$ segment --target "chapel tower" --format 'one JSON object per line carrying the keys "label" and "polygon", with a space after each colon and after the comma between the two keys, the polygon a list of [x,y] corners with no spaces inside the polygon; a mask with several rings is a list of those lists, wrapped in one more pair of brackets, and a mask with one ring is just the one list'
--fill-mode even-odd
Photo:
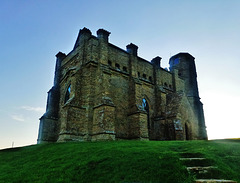
{"label": "chapel tower", "polygon": [[206,129],[202,102],[200,100],[198,88],[197,77],[197,75],[195,63],[195,58],[191,55],[188,53],[180,53],[170,58],[169,63],[170,67],[170,71],[172,71],[175,69],[179,71],[177,71],[179,78],[183,78],[184,82],[185,92],[190,103],[193,109],[195,115],[198,120],[199,130],[199,138],[202,139],[207,139],[207,135],[205,130],[202,129]]}

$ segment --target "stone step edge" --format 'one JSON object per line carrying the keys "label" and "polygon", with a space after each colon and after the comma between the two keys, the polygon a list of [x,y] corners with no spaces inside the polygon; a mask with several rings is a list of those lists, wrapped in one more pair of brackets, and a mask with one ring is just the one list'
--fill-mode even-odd
{"label": "stone step edge", "polygon": [[195,183],[238,183],[235,181],[231,180],[227,180],[221,179],[223,180],[219,179],[199,179],[195,180]]}
{"label": "stone step edge", "polygon": [[188,171],[189,170],[197,170],[210,169],[217,169],[217,167],[215,166],[207,166],[203,167],[199,166],[195,166],[197,167],[186,167]]}
{"label": "stone step edge", "polygon": [[214,166],[209,166],[207,167],[186,167],[186,168],[189,173],[193,173],[204,174],[209,173],[209,171],[216,169],[218,168]]}
{"label": "stone step edge", "polygon": [[199,160],[206,160],[206,158],[180,158],[178,159],[182,161],[186,161]]}

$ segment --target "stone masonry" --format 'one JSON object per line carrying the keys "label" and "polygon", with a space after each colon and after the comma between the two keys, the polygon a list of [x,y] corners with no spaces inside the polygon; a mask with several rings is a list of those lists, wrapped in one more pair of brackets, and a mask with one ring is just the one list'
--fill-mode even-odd
{"label": "stone masonry", "polygon": [[142,58],[138,57],[138,47],[131,43],[124,50],[108,42],[110,32],[103,29],[97,30],[97,37],[92,35],[91,31],[85,27],[80,31],[73,49],[68,55],[60,52],[56,55],[56,65],[54,83],[53,87],[49,90],[47,104],[46,112],[40,119],[38,143],[70,141],[84,141],[107,140],[129,139],[150,140],[184,140],[207,139],[203,108],[199,95],[194,57],[187,53],[180,53],[170,58],[170,67],[169,71],[160,67],[161,58],[157,57],[151,60],[150,62]]}

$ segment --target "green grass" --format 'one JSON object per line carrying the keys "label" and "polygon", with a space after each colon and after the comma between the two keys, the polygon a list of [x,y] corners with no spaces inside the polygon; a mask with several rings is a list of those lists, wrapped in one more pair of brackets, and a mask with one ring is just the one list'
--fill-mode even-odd
{"label": "green grass", "polygon": [[0,151],[0,182],[14,182],[19,183],[24,182],[87,182],[117,182],[128,183],[133,182],[137,183],[141,182],[180,183],[185,183],[192,182],[195,177],[187,172],[184,165],[179,159],[183,153],[188,154],[193,153],[208,158],[219,170],[219,177],[222,178],[240,181],[240,140],[216,140],[214,141],[124,141],[102,142],[75,142],[59,143],[36,145],[18,148],[5,149]]}

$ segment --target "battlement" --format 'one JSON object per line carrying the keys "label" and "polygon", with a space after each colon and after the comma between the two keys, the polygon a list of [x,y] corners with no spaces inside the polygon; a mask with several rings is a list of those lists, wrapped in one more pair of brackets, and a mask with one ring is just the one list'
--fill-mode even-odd
{"label": "battlement", "polygon": [[[138,46],[132,43],[131,43],[126,46],[126,50],[125,50],[110,43],[109,42],[109,35],[112,34],[108,31],[103,29],[99,29],[96,31],[97,35],[97,36],[92,35],[91,31],[85,27],[79,31],[79,34],[75,44],[74,49],[77,48],[82,42],[82,45],[87,43],[81,40],[88,40],[92,38],[93,39],[98,40],[102,40],[107,44],[114,49],[118,49],[118,50],[131,55],[138,57]],[[161,57],[158,56],[153,59],[152,60],[151,62],[145,59],[141,58],[138,60],[145,60],[143,61],[149,62],[157,66],[158,67],[160,67],[160,61],[157,61],[156,63],[156,58],[160,58],[161,61]]]}

